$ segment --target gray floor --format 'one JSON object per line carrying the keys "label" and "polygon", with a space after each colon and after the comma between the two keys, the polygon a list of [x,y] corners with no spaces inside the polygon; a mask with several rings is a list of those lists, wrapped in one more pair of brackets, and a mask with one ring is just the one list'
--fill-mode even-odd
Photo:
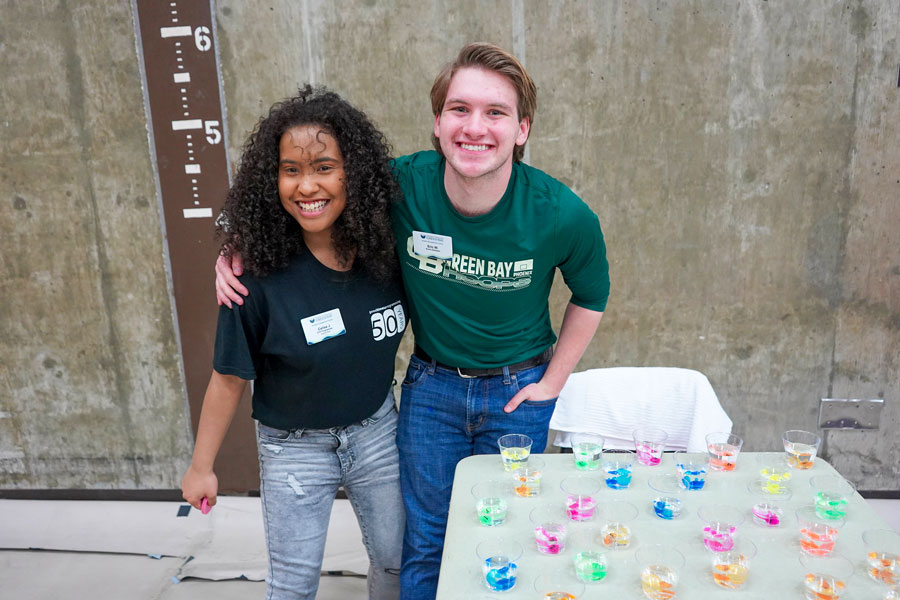
{"label": "gray floor", "polygon": [[[177,557],[154,558],[142,555],[95,552],[79,552],[14,549],[0,549],[0,597],[20,600],[45,600],[99,598],[119,598],[139,600],[233,600],[264,597],[265,586],[263,582],[234,580],[220,581],[187,578],[179,581],[176,577],[184,563],[184,559]],[[321,600],[361,600],[366,598],[366,579],[358,576],[323,576],[317,598]],[[895,530],[900,531],[900,500],[869,500],[873,506]],[[0,538],[10,523],[4,523],[0,514]],[[356,529],[355,522],[343,526]]]}

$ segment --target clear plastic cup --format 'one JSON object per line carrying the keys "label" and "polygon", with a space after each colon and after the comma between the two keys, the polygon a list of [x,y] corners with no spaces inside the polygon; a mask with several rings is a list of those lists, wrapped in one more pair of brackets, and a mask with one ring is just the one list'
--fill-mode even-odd
{"label": "clear plastic cup", "polygon": [[854,485],[839,475],[820,475],[810,478],[810,485],[815,491],[815,505],[816,511],[820,517],[828,519],[838,519],[846,517],[847,508],[850,499],[855,491]]}
{"label": "clear plastic cup", "polygon": [[650,600],[671,600],[675,598],[681,570],[684,566],[685,562],[684,556],[673,547],[664,545],[646,545],[638,548],[635,553],[635,557],[641,569],[640,578],[642,590],[646,598]]}
{"label": "clear plastic cup", "polygon": [[576,469],[590,471],[597,470],[600,468],[602,451],[605,440],[603,436],[585,433],[577,433],[572,435],[572,447],[575,464]]}
{"label": "clear plastic cup", "polygon": [[706,435],[707,450],[709,455],[709,465],[712,470],[721,471],[734,471],[743,442],[741,438],[731,433],[725,432],[715,432]]}
{"label": "clear plastic cup", "polygon": [[734,590],[739,589],[745,585],[749,575],[750,564],[757,552],[757,547],[750,540],[740,539],[730,551],[712,553],[712,574],[714,582],[721,587]]}
{"label": "clear plastic cup", "polygon": [[542,573],[535,579],[534,588],[540,598],[547,600],[577,600],[583,597],[585,590],[585,584],[565,570],[560,569]]}
{"label": "clear plastic cup", "polygon": [[739,526],[743,523],[744,519],[742,512],[734,507],[722,504],[703,505],[698,511],[698,515],[704,525],[702,532],[704,547],[713,552],[725,552],[730,551],[734,548]]}
{"label": "clear plastic cup", "polygon": [[600,506],[603,524],[599,532],[599,537],[603,546],[611,550],[625,550],[631,545],[634,535],[630,524],[638,515],[638,508],[632,503],[625,501],[612,501],[604,503]]}
{"label": "clear plastic cup", "polygon": [[609,563],[605,548],[593,530],[586,530],[580,528],[568,537],[568,544],[573,553],[573,560],[576,577],[585,582],[592,583],[603,581],[609,573]]}
{"label": "clear plastic cup", "polygon": [[702,490],[705,485],[707,474],[709,470],[709,457],[707,453],[700,453],[680,451],[674,452],[674,459],[677,471],[681,480],[681,484],[684,489],[692,491]]}
{"label": "clear plastic cup", "polygon": [[784,520],[784,510],[780,505],[770,502],[760,502],[753,505],[751,512],[753,523],[761,527],[770,528],[780,527]]}
{"label": "clear plastic cup", "polygon": [[800,531],[800,545],[804,553],[815,556],[826,556],[832,554],[840,529],[844,523],[844,519],[824,519],[818,515],[814,507],[808,506],[797,509],[796,514]]}
{"label": "clear plastic cup", "polygon": [[804,571],[804,591],[806,600],[838,600],[846,588],[846,581],[852,576],[854,569],[851,561],[837,554],[825,557],[802,554],[799,559]]}
{"label": "clear plastic cup", "polygon": [[542,477],[545,465],[545,461],[536,455],[531,455],[524,466],[515,470],[512,474],[515,493],[520,497],[528,498],[540,495]]}
{"label": "clear plastic cup", "polygon": [[522,434],[508,434],[501,436],[498,440],[498,445],[504,467],[507,472],[511,472],[522,467],[526,464],[531,451],[533,441],[529,436]]}
{"label": "clear plastic cup", "polygon": [[900,600],[900,585],[893,585],[885,591],[884,595],[882,600]]}
{"label": "clear plastic cup", "polygon": [[554,504],[536,507],[530,512],[529,517],[534,527],[535,541],[537,550],[543,554],[554,555],[560,554],[565,549],[567,535],[566,514],[560,506]]}
{"label": "clear plastic cup", "polygon": [[757,486],[761,492],[774,496],[780,496],[790,491],[790,482],[793,476],[793,469],[785,460],[783,454],[773,454],[766,453],[758,455],[757,464],[759,476]]}
{"label": "clear plastic cup", "polygon": [[668,433],[660,428],[648,427],[638,428],[633,431],[633,437],[637,459],[640,464],[648,466],[656,466],[660,464],[668,437]]}
{"label": "clear plastic cup", "polygon": [[664,474],[651,477],[648,482],[649,487],[654,491],[652,502],[652,506],[655,514],[660,518],[666,520],[670,520],[677,519],[682,514],[684,489],[681,485],[679,477],[673,474]]}
{"label": "clear plastic cup", "polygon": [[786,523],[787,513],[785,509],[786,503],[792,496],[791,490],[786,487],[780,488],[780,492],[775,494],[770,493],[767,482],[761,480],[754,480],[747,483],[747,489],[754,497],[754,503],[750,510],[752,521],[757,526],[768,529],[781,527]]}
{"label": "clear plastic cup", "polygon": [[604,449],[602,452],[602,465],[605,475],[605,482],[607,486],[612,489],[624,489],[628,488],[632,480],[632,473],[635,462],[635,452],[631,450],[617,449]]}
{"label": "clear plastic cup", "polygon": [[784,432],[782,437],[786,460],[793,467],[799,469],[808,469],[812,467],[822,439],[817,435],[813,433],[801,430],[789,430]]}
{"label": "clear plastic cup", "polygon": [[565,501],[567,516],[574,521],[587,521],[593,519],[597,501],[597,496],[602,486],[602,482],[597,478],[585,476],[575,476],[564,479],[560,486],[566,497]]}
{"label": "clear plastic cup", "polygon": [[866,552],[867,573],[872,580],[890,585],[900,584],[900,533],[892,530],[880,529],[872,529],[863,532],[862,537]]}
{"label": "clear plastic cup", "polygon": [[475,500],[475,507],[479,522],[481,525],[490,527],[504,525],[508,511],[509,483],[496,480],[489,480],[473,485],[472,494]]}
{"label": "clear plastic cup", "polygon": [[476,554],[481,564],[482,584],[490,590],[496,592],[510,591],[516,584],[518,567],[518,562],[522,555],[523,551],[522,545],[513,540],[501,538],[480,542],[476,547]]}

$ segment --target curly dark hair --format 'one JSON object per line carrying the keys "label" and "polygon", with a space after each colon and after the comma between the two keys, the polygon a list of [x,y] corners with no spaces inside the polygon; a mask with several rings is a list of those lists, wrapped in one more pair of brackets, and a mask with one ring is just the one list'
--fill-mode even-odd
{"label": "curly dark hair", "polygon": [[360,110],[355,108],[338,95],[324,88],[305,85],[295,96],[274,104],[267,115],[258,122],[245,145],[234,182],[228,193],[215,235],[223,240],[221,252],[227,257],[240,252],[246,270],[259,277],[287,266],[291,258],[305,249],[300,224],[283,208],[278,192],[279,148],[282,135],[291,128],[300,125],[316,125],[334,137],[343,156],[345,178],[346,206],[332,228],[332,242],[341,261],[357,261],[376,281],[387,281],[397,273],[397,258],[388,209],[401,193],[390,166],[391,148],[383,135]]}

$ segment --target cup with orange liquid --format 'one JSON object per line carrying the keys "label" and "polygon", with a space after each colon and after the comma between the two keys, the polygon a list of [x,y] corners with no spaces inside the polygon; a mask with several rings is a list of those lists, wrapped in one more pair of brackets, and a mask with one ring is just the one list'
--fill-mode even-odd
{"label": "cup with orange liquid", "polygon": [[804,553],[814,556],[826,556],[832,554],[840,529],[844,523],[844,519],[826,519],[819,516],[813,506],[806,506],[797,510],[796,515],[800,531],[800,545]]}
{"label": "cup with orange liquid", "polygon": [[804,591],[806,600],[839,600],[846,588],[846,582],[854,572],[854,568],[852,562],[844,557],[837,555],[824,557],[820,556],[812,556],[804,554],[800,556],[800,562],[804,569]]}
{"label": "cup with orange liquid", "polygon": [[714,582],[725,589],[736,590],[744,586],[748,580],[750,564],[757,552],[757,546],[748,539],[741,539],[728,551],[712,553],[712,574]]}
{"label": "cup with orange liquid", "polygon": [[866,563],[868,576],[878,582],[893,585],[900,584],[900,534],[892,530],[882,529],[872,529],[863,532],[862,537],[867,552]]}
{"label": "cup with orange liquid", "polygon": [[810,432],[799,430],[790,430],[783,433],[782,437],[786,460],[793,467],[799,469],[808,469],[812,467],[822,439],[817,435]]}
{"label": "cup with orange liquid", "polygon": [[719,471],[734,471],[743,442],[741,438],[731,433],[725,432],[714,432],[706,436],[707,449],[709,454],[709,465],[712,470]]}

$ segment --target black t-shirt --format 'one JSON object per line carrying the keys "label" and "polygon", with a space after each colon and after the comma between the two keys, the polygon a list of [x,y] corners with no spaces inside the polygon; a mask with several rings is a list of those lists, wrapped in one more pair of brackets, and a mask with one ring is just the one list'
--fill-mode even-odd
{"label": "black t-shirt", "polygon": [[[213,368],[218,372],[254,381],[253,417],[266,426],[288,430],[303,428],[320,429],[347,425],[372,415],[384,402],[393,380],[395,355],[407,323],[405,303],[399,279],[387,284],[374,283],[358,266],[347,272],[333,271],[320,263],[307,250],[294,258],[286,268],[262,278],[244,275],[240,279],[250,292],[242,306],[222,307],[219,311]],[[310,344],[300,321],[338,309],[345,333]]]}

